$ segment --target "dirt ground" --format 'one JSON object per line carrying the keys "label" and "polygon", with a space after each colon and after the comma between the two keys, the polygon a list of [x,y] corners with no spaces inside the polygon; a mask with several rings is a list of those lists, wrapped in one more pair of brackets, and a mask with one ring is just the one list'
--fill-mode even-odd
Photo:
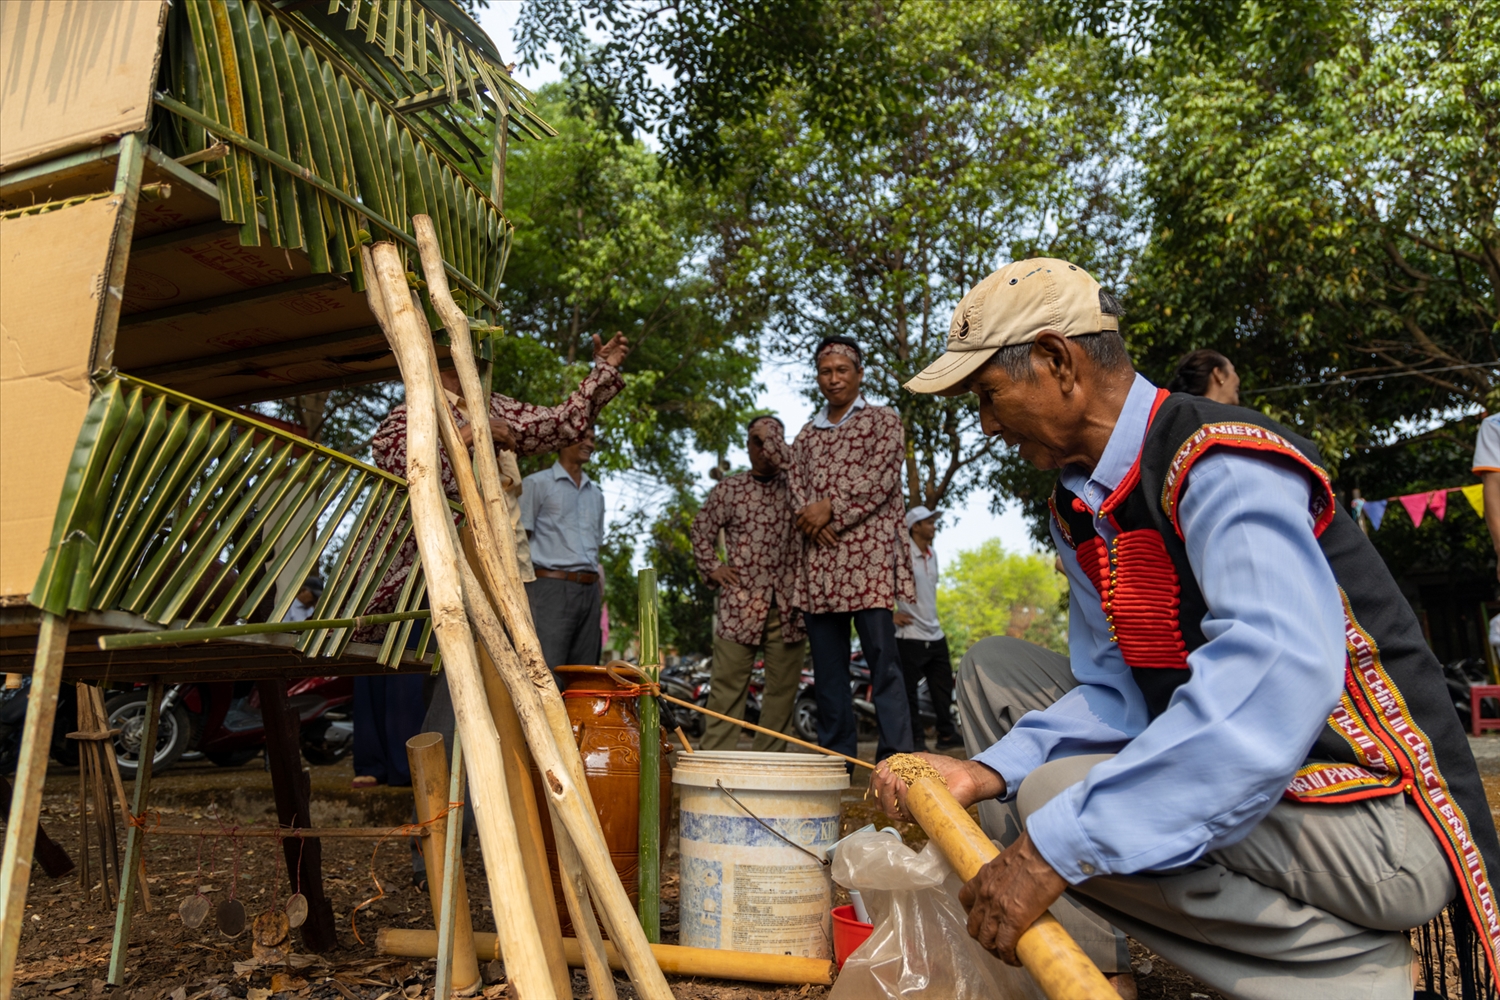
{"label": "dirt ground", "polygon": [[[218,930],[212,915],[197,929],[186,928],[178,916],[178,903],[198,890],[215,903],[231,896],[241,901],[250,917],[284,908],[289,889],[276,841],[232,836],[235,825],[275,825],[269,778],[259,759],[236,769],[220,769],[204,761],[182,763],[155,781],[152,807],[170,825],[203,825],[206,837],[149,837],[146,862],[153,907],[135,916],[125,983],[119,990],[105,986],[114,914],[103,906],[96,879],[86,902],[77,873],[55,880],[34,868],[20,949],[15,996],[19,999],[113,997],[120,1000],[415,1000],[432,997],[435,963],[378,955],[374,944],[380,927],[431,928],[435,924],[426,892],[414,887],[409,841],[395,838],[381,843],[325,838],[322,843],[325,891],[334,904],[340,947],[322,957],[297,953],[297,931],[287,964],[268,966],[253,961],[251,930],[229,939]],[[410,819],[411,797],[408,789],[350,790],[352,769],[346,764],[313,769],[314,824],[321,826],[392,826]],[[1133,941],[1133,964],[1141,1000],[1221,1000],[1220,996]],[[49,834],[79,861],[78,779],[76,770],[54,766],[48,777],[42,820]],[[819,1000],[829,988],[810,985],[783,987],[670,977],[677,1000]],[[476,841],[464,863],[475,929],[493,930],[494,921]],[[663,940],[675,944],[677,932],[677,856],[674,836],[666,846],[663,877]],[[844,830],[887,821],[864,795],[863,774],[845,796]],[[1500,802],[1500,736],[1472,741],[1493,803]],[[509,996],[499,962],[484,966],[487,998]],[[906,842],[918,847],[924,839],[919,828],[902,827]],[[575,998],[591,995],[581,971],[574,978]],[[622,998],[635,997],[623,975],[616,978]]]}

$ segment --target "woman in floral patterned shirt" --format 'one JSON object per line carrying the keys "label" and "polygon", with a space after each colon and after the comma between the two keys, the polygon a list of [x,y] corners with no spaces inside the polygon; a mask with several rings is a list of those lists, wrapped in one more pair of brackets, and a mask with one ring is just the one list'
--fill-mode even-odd
{"label": "woman in floral patterned shirt", "polygon": [[798,434],[790,455],[790,484],[802,551],[793,604],[802,610],[814,666],[819,713],[818,734],[821,745],[852,756],[858,751],[849,674],[852,623],[871,671],[879,735],[876,760],[913,749],[913,734],[897,650],[892,610],[898,599],[915,602],[912,568],[905,549],[901,473],[905,453],[903,427],[894,409],[868,404],[862,396],[862,355],[854,339],[830,336],[821,342],[815,354],[818,387],[828,403]]}

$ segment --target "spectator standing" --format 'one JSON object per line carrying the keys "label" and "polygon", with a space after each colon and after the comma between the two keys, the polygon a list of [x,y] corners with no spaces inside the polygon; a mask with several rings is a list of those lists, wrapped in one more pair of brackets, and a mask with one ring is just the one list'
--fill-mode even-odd
{"label": "spectator standing", "polygon": [[[548,407],[522,402],[497,393],[492,393],[489,420],[499,462],[515,518],[519,499],[520,476],[514,458],[556,452],[590,428],[601,410],[624,386],[620,368],[631,349],[627,338],[618,333],[605,344],[595,335],[594,369],[561,405]],[[427,707],[421,676],[391,674],[355,678],[354,788],[384,783],[410,785],[405,740],[422,731],[442,731],[450,748],[454,724],[451,702],[444,678],[440,674]],[[406,477],[406,404],[397,404],[377,430],[372,441],[373,462],[382,470]],[[366,615],[392,611],[417,557],[415,536],[408,537],[365,609]],[[460,396],[454,372],[442,373],[448,401],[464,442],[472,448],[473,430]],[[452,464],[440,443],[439,448],[441,480],[447,498],[461,499]],[[381,642],[387,626],[375,626],[355,631],[355,641]],[[522,579],[533,579],[530,563],[521,552]],[[411,630],[411,643],[419,641],[420,628]]]}
{"label": "spectator standing", "polygon": [[1240,379],[1233,364],[1226,356],[1212,349],[1202,349],[1191,352],[1181,359],[1168,385],[1169,391],[1186,393],[1229,405],[1240,405],[1239,391]]}
{"label": "spectator standing", "polygon": [[1481,479],[1484,517],[1497,557],[1497,577],[1500,577],[1500,414],[1490,414],[1482,420],[1477,436],[1472,471]]}
{"label": "spectator standing", "polygon": [[925,750],[925,733],[918,705],[918,686],[922,677],[926,677],[934,711],[937,747],[940,751],[964,746],[954,726],[950,707],[954,691],[953,669],[946,637],[938,620],[936,600],[940,569],[932,544],[935,537],[937,515],[924,505],[908,510],[904,518],[909,537],[908,546],[912,563],[916,600],[912,604],[900,600],[894,617],[898,651],[904,675],[906,695],[912,724],[913,740],[918,749]]}
{"label": "spectator standing", "polygon": [[[754,419],[748,426],[749,471],[730,476],[714,487],[692,523],[690,537],[696,565],[711,587],[718,589],[709,710],[742,719],[757,651],[764,656],[765,676],[760,725],[778,732],[789,732],[806,645],[799,614],[790,606],[796,573],[794,515],[787,474],[775,466],[764,440],[773,439],[784,450],[784,429],[779,419],[767,416]],[[707,750],[733,750],[740,730],[730,723],[710,717],[700,747]],[[787,744],[763,733],[754,735],[753,751],[780,751]],[[725,559],[721,560],[715,548],[721,530],[724,534]]]}
{"label": "spectator standing", "polygon": [[324,586],[320,578],[314,575],[307,578],[283,617],[282,621],[293,622],[305,621],[310,619],[323,592]]}
{"label": "spectator standing", "polygon": [[553,467],[525,478],[521,500],[521,523],[530,539],[536,579],[526,584],[531,612],[546,662],[551,669],[564,664],[599,664],[602,641],[600,622],[602,590],[598,559],[603,539],[605,506],[602,492],[583,470],[595,449],[594,431],[590,427],[577,441],[562,448]]}
{"label": "spectator standing", "polygon": [[[827,404],[799,433],[791,450],[789,483],[796,512],[795,523],[802,535],[794,606],[802,609],[815,671],[819,743],[849,756],[857,755],[857,736],[849,674],[851,623],[857,632],[871,673],[879,737],[876,760],[912,750],[912,728],[897,650],[892,610],[897,600],[915,601],[911,566],[902,536],[904,507],[900,483],[905,451],[902,423],[894,409],[869,404],[862,396],[862,353],[852,337],[826,337],[814,352],[818,386]],[[779,467],[788,467],[785,459],[773,456]]]}

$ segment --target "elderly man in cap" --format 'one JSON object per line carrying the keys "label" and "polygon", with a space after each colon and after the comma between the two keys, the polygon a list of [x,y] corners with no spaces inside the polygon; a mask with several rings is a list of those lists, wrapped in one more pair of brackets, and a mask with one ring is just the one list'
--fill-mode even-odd
{"label": "elderly man in cap", "polygon": [[953,670],[948,644],[937,615],[937,590],[940,573],[937,557],[932,547],[936,531],[937,514],[920,505],[907,511],[905,516],[916,598],[914,602],[899,601],[894,618],[898,649],[903,671],[915,745],[925,750],[925,733],[919,710],[918,688],[921,678],[926,677],[934,711],[937,749],[941,751],[964,746],[954,727],[950,706],[953,693]]}
{"label": "elderly man in cap", "polygon": [[[1500,926],[1491,880],[1500,867],[1500,847],[1475,762],[1415,615],[1367,538],[1337,504],[1315,445],[1258,412],[1159,389],[1134,372],[1118,330],[1119,307],[1084,270],[1060,259],[1034,259],[1006,265],[968,292],[955,312],[946,353],[907,386],[916,392],[975,393],[982,425],[1038,467],[1059,470],[1051,505],[1051,533],[1072,587],[1068,657],[1004,637],[977,643],[960,666],[959,705],[972,760],[929,757],[961,804],[979,803],[985,825],[1008,846],[962,889],[971,935],[1009,962],[1021,932],[1050,907],[1087,940],[1077,909],[1055,910],[1063,893],[1203,981],[1237,998],[1410,998],[1415,955],[1407,934],[1448,910],[1468,987],[1494,969]],[[873,783],[885,809],[901,816],[905,784],[883,769]],[[1126,972],[1118,956],[1082,940],[1105,972]]]}
{"label": "elderly man in cap", "polygon": [[[760,416],[749,422],[747,440],[750,470],[723,479],[709,494],[689,529],[693,555],[701,574],[717,592],[709,709],[742,720],[757,651],[764,656],[765,679],[759,725],[778,732],[789,732],[806,646],[800,615],[791,605],[796,572],[794,513],[786,474],[772,463],[766,441],[784,448],[784,427],[775,416]],[[706,750],[734,750],[739,734],[738,726],[710,717],[700,746]],[[753,751],[782,751],[787,744],[764,733],[754,735]],[[722,531],[725,557],[721,559],[716,548]]]}

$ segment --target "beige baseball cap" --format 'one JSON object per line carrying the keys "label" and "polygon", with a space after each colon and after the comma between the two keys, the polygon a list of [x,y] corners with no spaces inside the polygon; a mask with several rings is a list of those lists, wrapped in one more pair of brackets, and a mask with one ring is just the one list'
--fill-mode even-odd
{"label": "beige baseball cap", "polygon": [[913,392],[956,395],[964,381],[990,359],[999,348],[1033,342],[1041,331],[1050,329],[1068,337],[1118,330],[1118,317],[1102,312],[1099,283],[1083,268],[1056,258],[1033,258],[1008,264],[986,277],[966,293],[953,314],[946,352],[904,385]]}

